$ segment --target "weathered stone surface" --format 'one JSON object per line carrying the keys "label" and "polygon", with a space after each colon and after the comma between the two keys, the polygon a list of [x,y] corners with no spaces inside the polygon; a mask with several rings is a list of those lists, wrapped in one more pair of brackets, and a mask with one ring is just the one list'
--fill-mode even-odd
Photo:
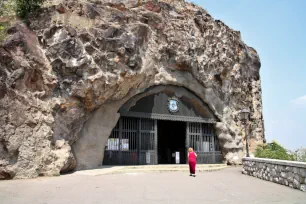
{"label": "weathered stone surface", "polygon": [[281,172],[281,177],[283,178],[287,178],[287,174],[285,172]]}
{"label": "weathered stone surface", "polygon": [[[243,174],[254,176],[262,179],[288,186],[292,188],[298,189],[304,191],[306,179],[302,175],[304,171],[302,170],[306,170],[306,163],[300,162],[288,161],[271,159],[255,158],[243,158]],[[266,165],[262,165],[264,160],[265,164]],[[269,167],[272,169],[268,172]],[[267,166],[267,169],[264,167]]]}
{"label": "weathered stone surface", "polygon": [[293,187],[296,189],[300,189],[300,182],[296,179],[294,177],[293,183]]}
{"label": "weathered stone surface", "polygon": [[288,186],[289,184],[288,180],[284,180],[285,185]]}
{"label": "weathered stone surface", "polygon": [[300,168],[299,171],[300,176],[305,177],[306,177],[306,169]]}
{"label": "weathered stone surface", "polygon": [[300,187],[300,190],[304,192],[306,192],[306,185],[304,184],[303,183]]}
{"label": "weathered stone surface", "polygon": [[[54,175],[74,169],[82,169],[98,167],[102,162],[106,140],[119,117],[117,112],[121,105],[135,95],[144,92],[147,88],[158,85],[172,85],[185,87],[194,93],[207,104],[219,121],[215,126],[225,160],[228,164],[239,164],[244,154],[245,135],[239,117],[239,111],[247,106],[251,112],[251,125],[248,134],[250,138],[251,150],[264,141],[261,94],[260,71],[260,61],[256,51],[243,43],[239,32],[231,29],[219,20],[214,20],[204,9],[181,0],[173,2],[168,0],[138,2],[125,0],[109,1],[104,0],[97,3],[82,1],[65,0],[55,5],[41,10],[37,15],[30,18],[28,27],[20,22],[9,30],[10,35],[0,48],[0,162],[0,178],[25,178],[43,175]],[[93,118],[99,114],[99,125]]]}

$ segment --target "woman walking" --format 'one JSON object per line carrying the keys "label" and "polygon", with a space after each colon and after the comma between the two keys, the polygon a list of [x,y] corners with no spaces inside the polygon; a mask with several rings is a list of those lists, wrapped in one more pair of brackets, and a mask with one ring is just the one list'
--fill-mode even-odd
{"label": "woman walking", "polygon": [[195,177],[196,163],[197,154],[195,153],[191,147],[188,150],[188,160],[190,172],[190,176],[191,176]]}

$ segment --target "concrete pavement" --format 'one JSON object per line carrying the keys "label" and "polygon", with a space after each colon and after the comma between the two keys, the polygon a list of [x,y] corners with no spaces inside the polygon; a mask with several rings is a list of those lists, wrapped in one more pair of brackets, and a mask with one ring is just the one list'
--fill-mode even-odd
{"label": "concrete pavement", "polygon": [[193,203],[208,204],[216,203],[237,204],[241,203],[246,204],[253,203],[306,204],[306,193],[286,187],[241,174],[241,168],[228,168],[219,171],[199,173],[196,178],[190,177],[186,173],[180,172],[150,173],[133,173],[109,175],[92,176],[92,175],[73,174],[56,177],[22,180],[0,181],[0,203],[3,204],[123,204],[161,204],[165,203],[170,204],[189,204]]}

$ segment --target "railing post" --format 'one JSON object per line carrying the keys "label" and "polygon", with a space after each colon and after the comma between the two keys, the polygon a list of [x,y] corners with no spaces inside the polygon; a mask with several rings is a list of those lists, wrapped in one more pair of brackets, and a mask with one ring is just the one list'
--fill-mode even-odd
{"label": "railing post", "polygon": [[[199,137],[200,145],[199,150],[200,152],[198,153],[202,152],[201,153],[204,152],[203,143],[204,133],[203,135],[203,130],[204,126],[203,128],[203,123],[201,123],[199,124],[200,132],[200,139]],[[202,160],[201,156],[200,157],[201,161]],[[200,162],[203,163],[203,161]],[[198,154],[200,155],[201,155],[201,154]]]}
{"label": "railing post", "polygon": [[119,120],[119,142],[118,147],[119,147],[118,151],[119,155],[119,163],[121,166],[122,162],[122,150],[121,152],[122,148],[121,146],[122,134],[123,129],[122,131],[123,126],[122,123],[123,121],[121,117]]}
{"label": "railing post", "polygon": [[[188,147],[189,149],[190,144],[189,133],[189,124],[191,123],[187,122],[186,123],[186,150],[184,151],[188,152]],[[188,153],[186,155],[186,163],[188,163]]]}
{"label": "railing post", "polygon": [[213,163],[216,163],[216,158],[215,157],[216,155],[215,154],[216,150],[215,145],[215,138],[216,136],[213,130],[212,135],[212,146],[213,150],[212,148],[213,152],[213,157],[212,155],[213,159]]}
{"label": "railing post", "polygon": [[138,121],[138,130],[137,134],[138,132],[137,137],[137,164],[139,165],[141,164],[140,160],[141,150],[141,118],[139,118]]}

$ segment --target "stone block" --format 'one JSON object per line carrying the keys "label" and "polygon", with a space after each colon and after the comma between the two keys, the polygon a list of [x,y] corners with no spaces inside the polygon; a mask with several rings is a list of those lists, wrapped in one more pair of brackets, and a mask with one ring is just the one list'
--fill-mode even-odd
{"label": "stone block", "polygon": [[273,180],[273,182],[278,183],[279,183],[279,178],[278,177],[274,177]]}
{"label": "stone block", "polygon": [[292,167],[287,167],[289,166],[285,167],[285,171],[290,172],[292,171]]}
{"label": "stone block", "polygon": [[296,174],[299,172],[298,168],[297,167],[293,167],[292,172]]}
{"label": "stone block", "polygon": [[298,182],[303,183],[304,179],[305,178],[303,178],[298,174],[294,174],[294,180],[295,178]]}
{"label": "stone block", "polygon": [[289,183],[289,187],[292,188],[293,188],[293,183]]}
{"label": "stone block", "polygon": [[278,178],[278,183],[282,185],[284,185],[284,179],[282,178]]}
{"label": "stone block", "polygon": [[306,177],[306,169],[302,168],[300,168],[299,171],[300,176],[305,177]]}
{"label": "stone block", "polygon": [[287,173],[283,172],[281,172],[280,175],[282,178],[287,178]]}
{"label": "stone block", "polygon": [[289,183],[293,182],[293,177],[289,176],[287,178],[288,182],[291,182]]}
{"label": "stone block", "polygon": [[275,171],[278,172],[280,172],[279,166],[277,164],[275,167]]}
{"label": "stone block", "polygon": [[300,190],[304,192],[306,192],[306,184],[302,184],[300,187]]}
{"label": "stone block", "polygon": [[284,183],[287,187],[289,184],[288,180],[285,179],[284,182]]}
{"label": "stone block", "polygon": [[293,181],[293,187],[296,189],[300,189],[300,185],[301,185],[299,181],[295,179]]}

